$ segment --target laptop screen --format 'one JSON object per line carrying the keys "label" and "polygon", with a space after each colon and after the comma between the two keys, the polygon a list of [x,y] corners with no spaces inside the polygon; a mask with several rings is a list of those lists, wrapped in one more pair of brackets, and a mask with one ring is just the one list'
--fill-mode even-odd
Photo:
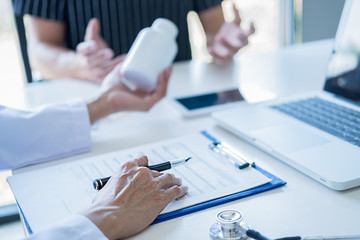
{"label": "laptop screen", "polygon": [[336,36],[334,49],[329,61],[326,77],[325,90],[360,103],[360,26],[359,28],[360,20],[360,1],[356,0],[348,0],[344,7]]}

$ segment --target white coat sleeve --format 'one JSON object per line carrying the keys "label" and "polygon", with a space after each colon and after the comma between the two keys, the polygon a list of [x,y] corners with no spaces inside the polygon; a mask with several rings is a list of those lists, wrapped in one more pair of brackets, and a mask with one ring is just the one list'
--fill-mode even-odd
{"label": "white coat sleeve", "polygon": [[87,151],[89,151],[91,146],[91,136],[90,123],[87,106],[83,101],[77,100],[62,103],[49,105],[29,111],[18,110],[0,106],[0,170],[17,168],[36,163],[43,162]]}
{"label": "white coat sleeve", "polygon": [[87,218],[81,215],[75,215],[64,219],[56,223],[52,226],[37,233],[30,235],[26,240],[65,240],[63,239],[70,240],[100,240],[107,239],[105,235],[98,229],[96,225]]}

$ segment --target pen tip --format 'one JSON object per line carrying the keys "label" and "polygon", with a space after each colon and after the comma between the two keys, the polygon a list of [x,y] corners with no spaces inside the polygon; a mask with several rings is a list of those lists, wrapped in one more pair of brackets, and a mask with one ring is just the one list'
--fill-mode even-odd
{"label": "pen tip", "polygon": [[185,159],[186,162],[190,160],[192,157],[189,157]]}

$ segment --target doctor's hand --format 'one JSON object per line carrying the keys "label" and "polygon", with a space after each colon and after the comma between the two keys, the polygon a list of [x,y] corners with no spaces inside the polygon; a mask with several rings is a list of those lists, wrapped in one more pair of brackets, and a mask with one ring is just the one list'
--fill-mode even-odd
{"label": "doctor's hand", "polygon": [[[100,88],[100,92],[96,98],[87,104],[91,124],[104,117],[116,112],[125,111],[147,111],[156,103],[166,95],[168,81],[173,67],[166,68],[158,77],[158,83],[157,87],[154,91],[149,93],[138,91],[139,90],[133,91],[129,90],[121,81],[122,76],[120,72],[121,67],[121,63],[115,67],[113,71],[108,74]],[[120,57],[122,62],[125,58],[125,54]]]}
{"label": "doctor's hand", "polygon": [[148,166],[148,159],[144,156],[126,163],[112,176],[103,189],[99,191],[90,208],[81,213],[88,218],[110,239],[121,239],[129,237],[145,229],[159,214],[170,202],[186,194],[188,188],[181,185],[182,181],[171,174],[152,171],[143,166]]}
{"label": "doctor's hand", "polygon": [[233,10],[235,17],[232,22],[227,22],[223,23],[213,40],[212,44],[208,47],[208,51],[210,55],[214,58],[214,62],[218,64],[222,64],[232,59],[233,57],[239,50],[247,45],[249,40],[248,40],[251,35],[255,33],[255,28],[253,23],[250,24],[250,30],[245,30],[240,26],[241,20],[238,9],[233,3]]}
{"label": "doctor's hand", "polygon": [[109,72],[122,60],[118,57],[113,59],[114,55],[113,50],[109,48],[104,40],[100,35],[100,25],[98,20],[94,18],[89,21],[85,34],[84,41],[78,44],[76,50],[76,56],[78,65],[77,70],[80,79],[87,80],[93,82],[101,83]]}

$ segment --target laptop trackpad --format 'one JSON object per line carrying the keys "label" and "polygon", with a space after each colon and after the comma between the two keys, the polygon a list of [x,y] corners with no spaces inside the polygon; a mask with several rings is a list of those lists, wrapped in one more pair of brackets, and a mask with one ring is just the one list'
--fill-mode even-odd
{"label": "laptop trackpad", "polygon": [[292,153],[299,150],[306,148],[313,147],[317,145],[324,144],[329,142],[328,140],[316,134],[311,132],[304,127],[298,125],[288,124],[283,124],[252,131],[251,133],[255,138],[273,149],[278,152],[285,153]]}

